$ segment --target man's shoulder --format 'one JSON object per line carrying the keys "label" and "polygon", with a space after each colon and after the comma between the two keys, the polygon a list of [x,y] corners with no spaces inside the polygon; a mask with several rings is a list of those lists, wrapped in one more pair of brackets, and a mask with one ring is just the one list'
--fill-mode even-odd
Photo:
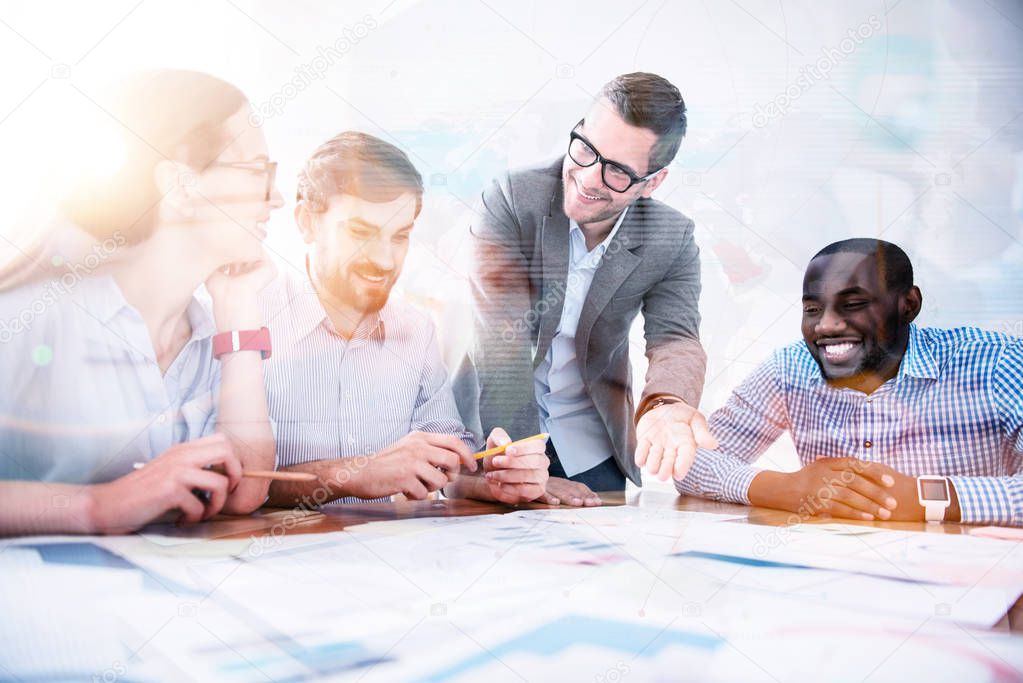
{"label": "man's shoulder", "polygon": [[506,170],[494,178],[490,192],[499,192],[516,213],[527,212],[534,209],[545,214],[550,210],[550,204],[561,182],[561,158],[544,161],[540,163]]}
{"label": "man's shoulder", "polygon": [[641,198],[630,206],[629,211],[633,218],[642,222],[648,230],[659,231],[670,231],[673,235],[691,236],[695,228],[693,220],[678,210],[658,200],[651,198]]}
{"label": "man's shoulder", "polygon": [[918,327],[918,332],[930,343],[945,346],[955,347],[976,345],[977,346],[1002,346],[1019,343],[1023,339],[1007,334],[977,327],[964,326],[951,328],[927,327]]}
{"label": "man's shoulder", "polygon": [[563,157],[557,157],[528,165],[516,167],[508,170],[503,176],[514,188],[531,187],[555,187],[561,180]]}
{"label": "man's shoulder", "polygon": [[997,364],[1006,353],[1016,357],[1023,357],[1023,339],[1007,334],[975,327],[964,326],[952,328],[922,327],[917,328],[917,333],[927,350],[942,368],[953,366],[975,366],[979,364]]}

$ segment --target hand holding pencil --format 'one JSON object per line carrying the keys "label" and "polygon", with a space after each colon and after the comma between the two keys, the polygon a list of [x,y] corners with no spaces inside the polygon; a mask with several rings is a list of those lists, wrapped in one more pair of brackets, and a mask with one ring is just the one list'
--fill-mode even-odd
{"label": "hand holding pencil", "polygon": [[504,429],[495,428],[488,438],[487,449],[474,455],[475,459],[483,460],[484,476],[489,495],[498,501],[510,504],[517,504],[531,501],[543,495],[548,477],[549,459],[546,454],[547,434],[538,434],[513,442]]}
{"label": "hand holding pencil", "polygon": [[[88,498],[87,517],[83,520],[85,530],[92,533],[129,533],[167,512],[178,511],[180,523],[190,523],[209,518],[220,511],[242,476],[242,465],[227,438],[219,433],[198,439],[175,445],[144,465],[112,481],[85,487]],[[203,499],[196,497],[194,491],[204,491]],[[221,468],[221,472],[213,471],[214,467]]]}
{"label": "hand holding pencil", "polygon": [[503,429],[497,428],[492,433],[487,445],[489,446],[492,440],[495,440],[495,435],[500,435],[509,438],[508,442],[493,447],[489,447],[485,450],[473,454],[473,458],[478,460],[505,453],[507,449],[529,441],[540,440],[543,442],[545,447],[549,434],[545,433],[541,433],[512,442]]}

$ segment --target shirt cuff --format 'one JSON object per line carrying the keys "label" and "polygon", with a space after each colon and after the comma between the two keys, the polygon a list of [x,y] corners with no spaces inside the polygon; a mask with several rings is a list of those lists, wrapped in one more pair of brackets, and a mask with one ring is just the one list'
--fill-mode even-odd
{"label": "shirt cuff", "polygon": [[1023,481],[1019,481],[1012,477],[948,477],[955,489],[958,497],[962,523],[973,524],[990,524],[1014,526],[1023,526],[1023,517],[1020,513],[1023,508]]}
{"label": "shirt cuff", "polygon": [[750,505],[748,494],[753,479],[762,471],[755,467],[746,465],[732,470],[724,477],[722,484],[722,501]]}
{"label": "shirt cuff", "polygon": [[697,449],[697,461],[684,479],[676,482],[676,489],[684,495],[693,495],[724,502],[750,505],[748,493],[751,482],[762,470],[748,464],[736,464],[735,460],[724,458],[719,452]]}

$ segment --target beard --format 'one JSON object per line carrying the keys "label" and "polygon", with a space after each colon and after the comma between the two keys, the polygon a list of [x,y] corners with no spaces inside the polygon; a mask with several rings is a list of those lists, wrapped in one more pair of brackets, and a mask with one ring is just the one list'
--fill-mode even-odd
{"label": "beard", "polygon": [[844,380],[879,373],[889,362],[893,355],[886,349],[876,343],[865,349],[860,361],[855,367],[847,369],[843,368],[836,368],[827,364],[820,352],[813,354],[823,377],[828,380]]}
{"label": "beard", "polygon": [[894,314],[879,327],[876,336],[862,339],[862,353],[858,363],[853,369],[837,368],[827,363],[820,350],[812,353],[825,379],[840,381],[886,374],[893,368],[899,366],[908,346],[908,326],[904,326],[898,315]]}
{"label": "beard", "polygon": [[[331,297],[341,304],[363,314],[375,313],[381,310],[387,302],[394,281],[391,273],[380,271],[367,263],[355,266],[347,266],[333,272],[327,277],[322,279],[322,283]],[[373,286],[359,281],[359,273],[386,278],[380,286]]]}
{"label": "beard", "polygon": [[880,372],[892,361],[894,354],[880,344],[876,344],[867,349],[856,371],[857,374],[876,373]]}

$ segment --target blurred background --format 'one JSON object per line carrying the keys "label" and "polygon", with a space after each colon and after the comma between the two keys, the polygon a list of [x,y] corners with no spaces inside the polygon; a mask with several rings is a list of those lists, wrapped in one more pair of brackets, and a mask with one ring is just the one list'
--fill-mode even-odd
{"label": "blurred background", "polygon": [[[289,206],[273,215],[268,246],[281,268],[302,268],[302,246],[291,217],[296,173],[316,145],[344,129],[358,129],[394,142],[407,151],[426,181],[425,203],[400,287],[404,295],[434,312],[442,328],[450,364],[469,344],[466,235],[482,187],[496,173],[563,154],[569,132],[604,83],[618,73],[654,70],[678,85],[689,107],[689,133],[657,197],[695,219],[703,266],[702,339],[710,357],[702,408],[710,413],[770,350],[799,338],[801,276],[808,259],[826,243],[851,236],[877,236],[897,243],[910,253],[924,294],[923,325],[972,325],[1023,336],[1023,4],[1017,0],[844,2],[631,0],[545,3],[503,0],[381,0],[373,2],[230,0],[129,0],[94,3],[6,3],[0,7],[0,202],[0,258],[8,257],[44,227],[63,178],[118,164],[107,115],[97,94],[103,82],[140,68],[173,67],[203,70],[241,86],[252,102],[279,168],[278,185]],[[796,467],[788,440],[769,451],[763,464],[786,469]],[[633,330],[634,375],[639,386],[645,370],[641,320]]]}

